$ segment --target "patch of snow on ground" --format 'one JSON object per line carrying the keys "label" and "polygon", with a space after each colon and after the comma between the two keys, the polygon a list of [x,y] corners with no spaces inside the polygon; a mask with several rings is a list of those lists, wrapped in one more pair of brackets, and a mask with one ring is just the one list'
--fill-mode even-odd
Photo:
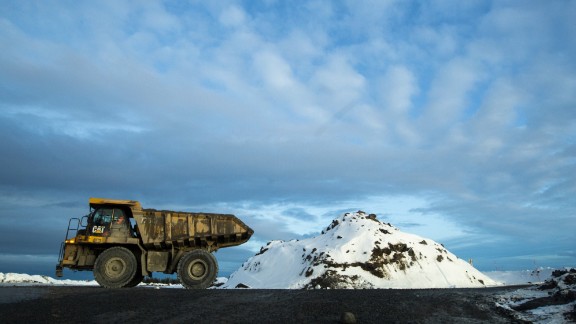
{"label": "patch of snow on ground", "polygon": [[156,283],[140,283],[137,287],[149,288],[162,289],[166,288],[173,289],[184,289],[183,285],[181,284],[174,284]]}
{"label": "patch of snow on ground", "polygon": [[217,277],[212,286],[208,288],[210,289],[215,288],[224,285],[228,280],[228,278],[226,277]]}
{"label": "patch of snow on ground", "polygon": [[0,285],[9,286],[33,286],[56,285],[62,285],[85,286],[98,286],[97,282],[93,280],[92,281],[68,280],[70,279],[63,280],[59,280],[52,278],[48,276],[38,275],[21,274],[15,273],[0,273]]}
{"label": "patch of snow on ground", "polygon": [[554,269],[547,267],[540,267],[533,270],[507,271],[490,271],[482,272],[486,275],[496,281],[501,282],[506,285],[513,285],[534,284],[541,283],[550,277]]}
{"label": "patch of snow on ground", "polygon": [[517,320],[538,323],[555,323],[576,322],[576,269],[553,270],[550,278],[540,285],[507,293],[499,296],[496,304],[507,312]]}
{"label": "patch of snow on ground", "polygon": [[[95,280],[71,280],[67,279],[61,280],[42,275],[36,275],[13,273],[4,273],[0,272],[0,287],[5,286],[100,286]],[[181,284],[150,283],[141,283],[136,287],[150,288],[154,288],[158,289],[162,288],[179,289],[184,289]],[[218,277],[215,281],[214,286],[223,285],[228,279],[224,277]]]}

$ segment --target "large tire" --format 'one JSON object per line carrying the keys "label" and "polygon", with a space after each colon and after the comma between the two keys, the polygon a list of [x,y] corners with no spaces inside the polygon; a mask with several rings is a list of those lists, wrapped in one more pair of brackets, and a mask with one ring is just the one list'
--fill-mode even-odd
{"label": "large tire", "polygon": [[135,282],[133,281],[138,269],[138,264],[135,256],[129,249],[122,247],[112,247],[101,253],[96,260],[93,271],[95,279],[101,286],[108,288],[117,288],[128,287]]}
{"label": "large tire", "polygon": [[194,250],[184,255],[178,263],[178,277],[183,286],[188,289],[205,289],[211,286],[216,278],[218,271],[218,264],[215,257],[210,253],[204,250]]}
{"label": "large tire", "polygon": [[127,288],[134,287],[141,283],[144,278],[144,275],[142,275],[142,269],[140,259],[140,254],[135,254],[135,257],[137,261],[137,267],[136,272],[133,279],[125,286],[123,287]]}
{"label": "large tire", "polygon": [[136,273],[134,277],[131,282],[130,282],[125,286],[123,287],[128,288],[134,287],[141,283],[144,278],[144,277],[141,273]]}

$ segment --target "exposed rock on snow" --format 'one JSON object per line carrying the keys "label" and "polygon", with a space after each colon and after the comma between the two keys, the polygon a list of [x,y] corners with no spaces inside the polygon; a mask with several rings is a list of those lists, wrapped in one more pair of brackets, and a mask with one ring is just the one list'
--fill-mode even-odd
{"label": "exposed rock on snow", "polygon": [[380,222],[374,214],[367,214],[360,211],[355,213],[347,213],[336,219],[318,236],[304,240],[282,241],[271,241],[238,269],[221,288],[235,288],[239,286],[247,286],[253,288],[284,288],[299,289],[340,288],[439,288],[462,287],[480,287],[499,284],[448,251],[441,245],[431,240],[414,235],[402,232],[390,224]]}
{"label": "exposed rock on snow", "polygon": [[511,316],[518,320],[524,321],[549,323],[576,322],[576,269],[572,269],[556,270],[552,272],[552,276],[541,285],[519,290],[500,296],[497,305],[509,312]]}

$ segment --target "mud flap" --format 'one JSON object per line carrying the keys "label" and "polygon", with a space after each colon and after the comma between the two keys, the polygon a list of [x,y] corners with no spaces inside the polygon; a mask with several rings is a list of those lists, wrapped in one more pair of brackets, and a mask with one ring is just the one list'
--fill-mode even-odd
{"label": "mud flap", "polygon": [[61,265],[57,265],[56,268],[56,272],[55,270],[56,277],[63,277],[63,267]]}

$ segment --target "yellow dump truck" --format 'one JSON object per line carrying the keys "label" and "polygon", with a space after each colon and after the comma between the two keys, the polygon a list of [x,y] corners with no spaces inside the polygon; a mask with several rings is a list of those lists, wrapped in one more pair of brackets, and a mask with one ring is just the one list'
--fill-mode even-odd
{"label": "yellow dump truck", "polygon": [[218,263],[212,253],[220,248],[235,246],[246,243],[254,231],[233,215],[223,214],[177,212],[164,210],[143,209],[138,201],[89,198],[90,214],[81,218],[70,218],[65,240],[62,244],[56,269],[56,276],[62,277],[64,268],[93,271],[95,279],[101,286],[109,288],[132,287],[138,285],[145,276],[150,276],[152,272],[162,272],[168,274],[176,272],[183,286],[190,289],[203,289],[209,287],[215,279],[218,271]]}

